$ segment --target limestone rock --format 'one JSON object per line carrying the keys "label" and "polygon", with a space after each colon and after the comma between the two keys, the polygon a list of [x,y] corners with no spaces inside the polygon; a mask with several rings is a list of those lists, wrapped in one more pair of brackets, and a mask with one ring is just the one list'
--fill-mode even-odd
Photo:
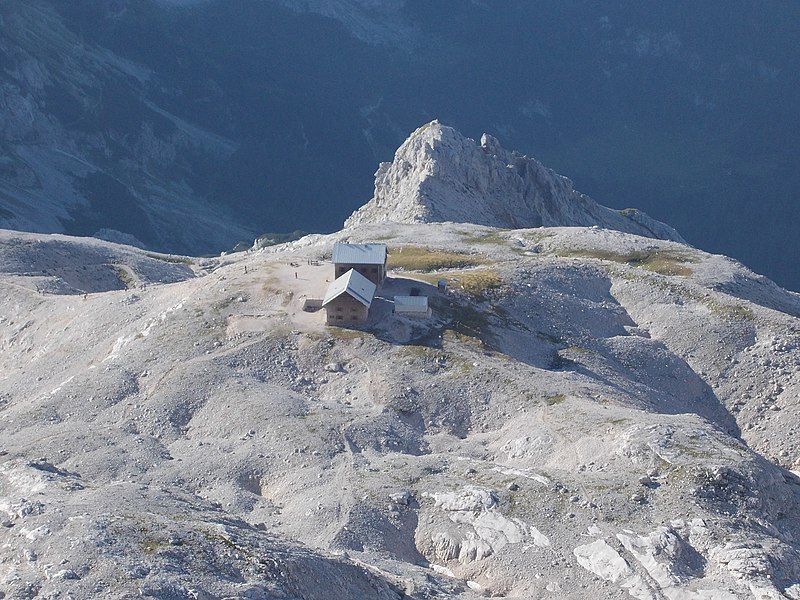
{"label": "limestone rock", "polygon": [[503,149],[494,137],[484,134],[479,145],[452,128],[434,121],[417,129],[399,148],[392,163],[381,163],[375,177],[375,191],[372,199],[347,219],[345,226],[350,227],[365,223],[388,221],[405,223],[424,222],[461,222],[507,228],[519,228],[549,226],[597,226],[653,238],[684,241],[675,230],[636,210],[615,211],[600,205],[587,196],[575,190],[571,181],[547,168],[533,158]]}
{"label": "limestone rock", "polygon": [[[531,228],[509,232],[463,223],[374,224],[219,259],[161,256],[99,240],[0,232],[0,594],[7,598],[104,597],[477,599],[483,597],[562,599],[625,597],[683,600],[800,597],[800,479],[788,469],[800,464],[797,416],[800,412],[800,294],[735,283],[752,281],[751,273],[733,261],[681,245],[599,228]],[[357,243],[382,239],[401,247],[444,248],[489,263],[504,287],[479,298],[463,293],[442,296],[431,321],[395,338],[389,302],[374,324],[362,329],[326,328],[321,315],[301,310],[303,299],[322,297],[330,267],[312,263],[344,238]],[[386,286],[418,284],[396,273]],[[119,285],[122,269],[132,287]]]}

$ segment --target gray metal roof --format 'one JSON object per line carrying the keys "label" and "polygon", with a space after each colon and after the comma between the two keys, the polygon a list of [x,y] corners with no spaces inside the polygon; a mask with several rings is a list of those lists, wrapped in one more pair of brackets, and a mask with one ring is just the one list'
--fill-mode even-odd
{"label": "gray metal roof", "polygon": [[351,269],[331,283],[328,289],[322,304],[323,307],[336,298],[345,293],[349,294],[368,308],[370,307],[376,290],[375,284],[353,269]]}
{"label": "gray metal roof", "polygon": [[428,296],[394,296],[395,311],[406,312],[427,312],[428,308]]}
{"label": "gray metal roof", "polygon": [[332,262],[339,264],[378,264],[382,265],[386,262],[387,248],[385,244],[373,243],[375,244],[353,244],[337,242],[333,246]]}

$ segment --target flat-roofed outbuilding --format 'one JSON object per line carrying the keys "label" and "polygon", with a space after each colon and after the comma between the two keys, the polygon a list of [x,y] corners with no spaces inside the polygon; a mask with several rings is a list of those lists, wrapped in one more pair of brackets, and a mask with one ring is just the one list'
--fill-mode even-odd
{"label": "flat-roofed outbuilding", "polygon": [[398,296],[394,296],[394,312],[396,315],[420,318],[429,318],[432,313],[429,305],[427,296]]}
{"label": "flat-roofed outbuilding", "polygon": [[372,244],[355,244],[336,242],[333,248],[332,261],[334,265],[336,278],[341,277],[352,268],[378,286],[382,284],[386,276],[387,254],[387,248],[385,244],[376,243]]}

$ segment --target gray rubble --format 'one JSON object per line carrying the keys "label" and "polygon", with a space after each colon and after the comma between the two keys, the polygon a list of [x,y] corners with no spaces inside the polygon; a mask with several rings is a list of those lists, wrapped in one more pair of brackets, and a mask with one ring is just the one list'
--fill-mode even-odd
{"label": "gray rubble", "polygon": [[[501,230],[465,224],[385,224],[365,224],[346,232],[352,241],[388,238],[390,248],[413,244],[479,256],[503,281],[502,287],[477,298],[456,287],[432,304],[439,313],[410,333],[385,316],[359,331],[324,327],[322,314],[301,311],[303,296],[324,288],[330,266],[305,260],[324,255],[341,235],[317,236],[276,248],[215,259],[174,261],[102,241],[4,232],[0,236],[0,374],[0,517],[0,589],[7,597],[322,598],[313,581],[327,581],[324,597],[404,598],[503,596],[576,598],[620,592],[638,598],[799,598],[800,451],[796,437],[800,350],[800,297],[759,284],[760,278],[734,262],[674,243],[592,228]],[[646,251],[665,260],[681,252],[682,274],[670,275],[612,258]],[[90,266],[92,255],[133,275],[101,284]],[[473,332],[458,328],[465,315],[481,315]],[[415,275],[394,271],[391,280]]]}

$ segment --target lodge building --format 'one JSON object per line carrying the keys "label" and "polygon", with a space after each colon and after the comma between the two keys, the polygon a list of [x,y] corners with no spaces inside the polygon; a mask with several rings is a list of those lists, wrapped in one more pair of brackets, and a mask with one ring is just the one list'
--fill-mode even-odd
{"label": "lodge building", "polygon": [[352,268],[335,280],[329,287],[321,306],[326,309],[326,323],[330,325],[341,325],[367,322],[371,305],[376,291],[376,285],[356,270]]}
{"label": "lodge building", "polygon": [[334,277],[337,279],[353,269],[378,286],[382,285],[386,276],[387,254],[387,248],[385,244],[355,244],[336,242],[333,248],[332,259],[335,271]]}

